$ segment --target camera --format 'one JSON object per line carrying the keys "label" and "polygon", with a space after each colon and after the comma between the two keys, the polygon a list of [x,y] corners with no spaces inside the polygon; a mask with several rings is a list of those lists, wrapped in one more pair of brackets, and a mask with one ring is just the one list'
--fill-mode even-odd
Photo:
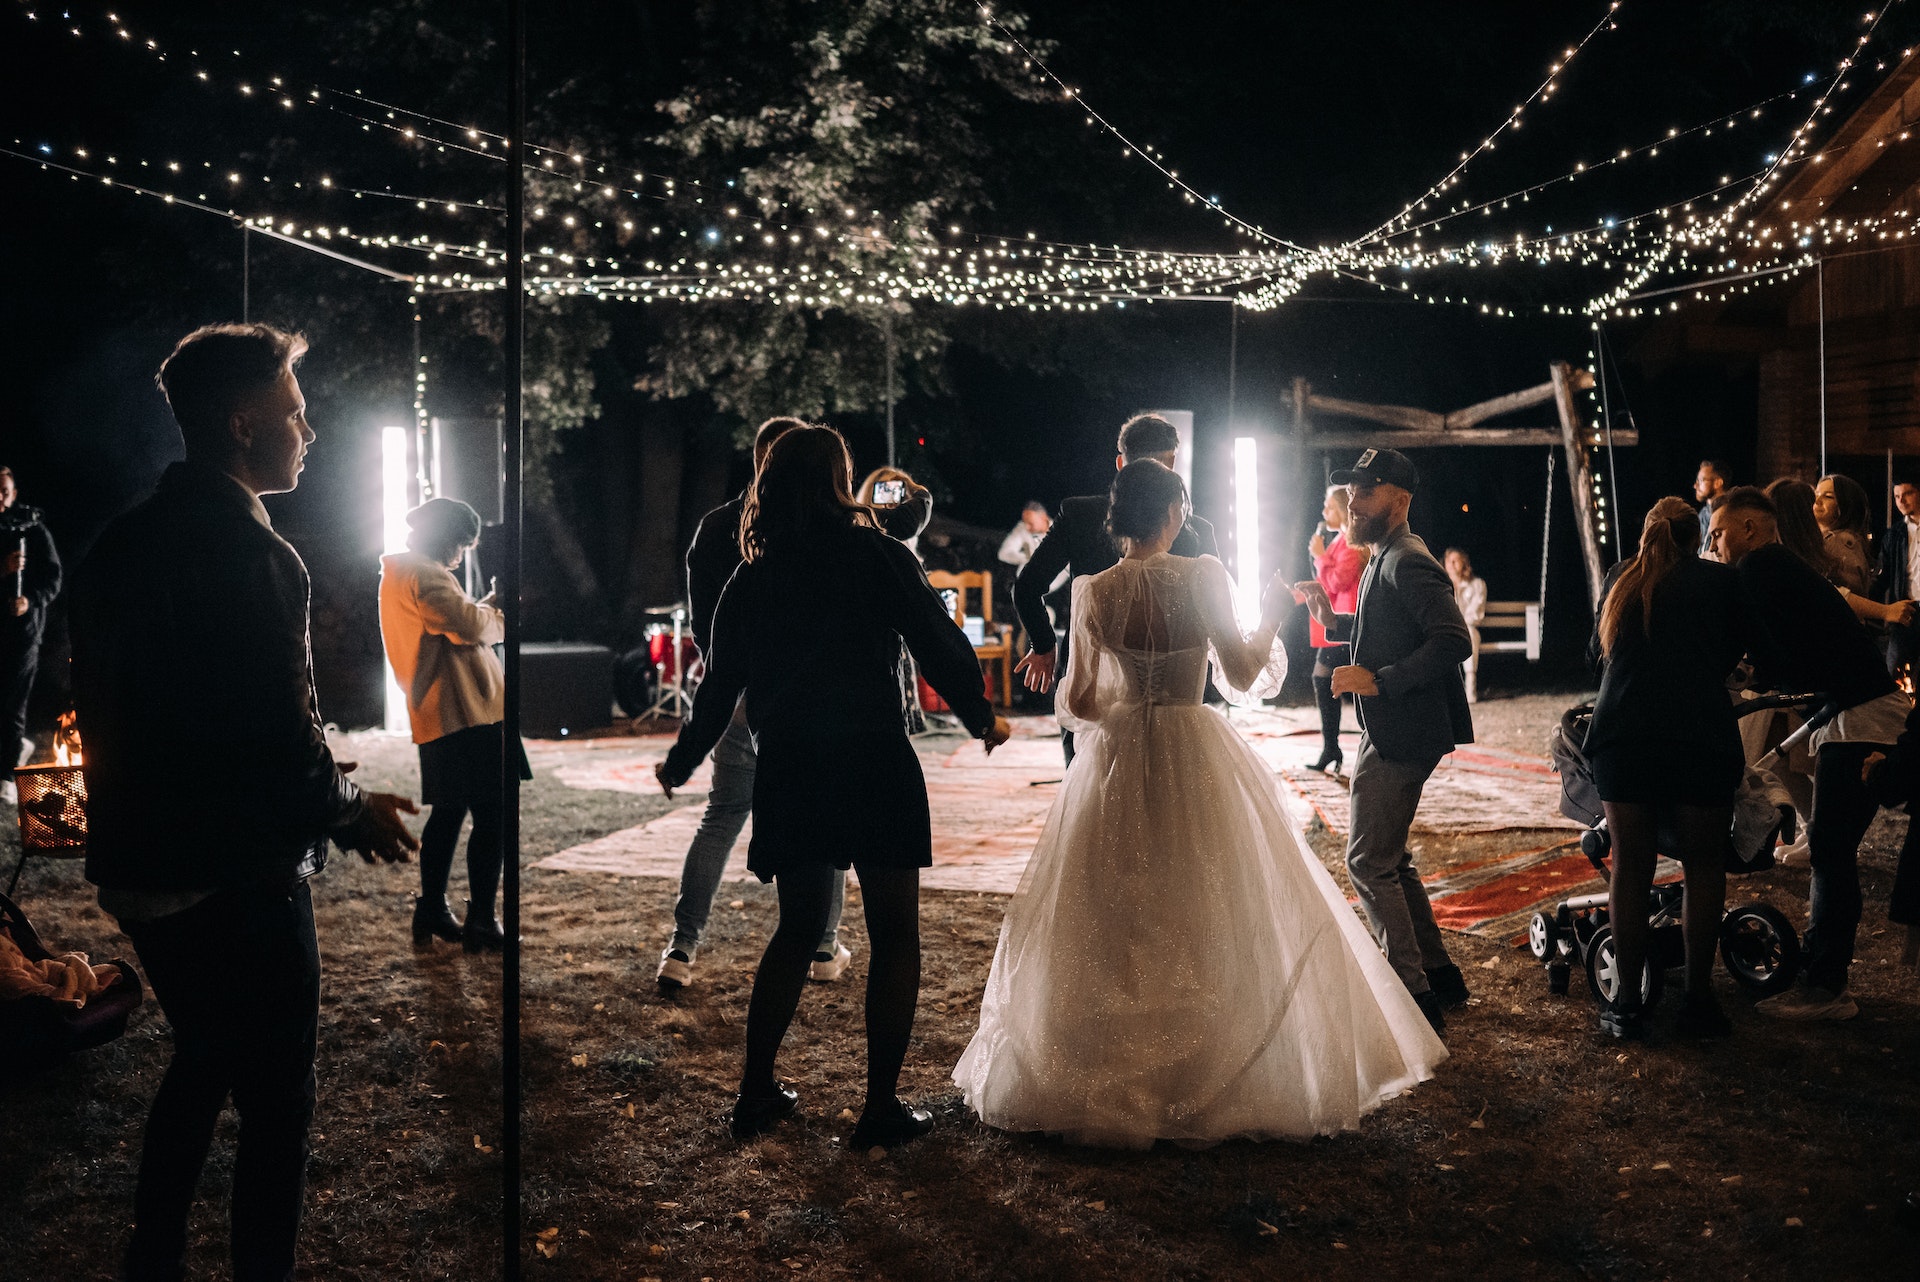
{"label": "camera", "polygon": [[890,480],[876,483],[873,492],[873,504],[877,506],[895,506],[904,502],[906,497],[906,482],[902,480]]}

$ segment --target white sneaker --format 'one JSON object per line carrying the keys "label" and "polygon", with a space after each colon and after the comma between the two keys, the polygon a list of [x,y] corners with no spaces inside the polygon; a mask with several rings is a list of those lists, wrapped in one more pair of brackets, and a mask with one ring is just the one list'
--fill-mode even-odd
{"label": "white sneaker", "polygon": [[1804,985],[1756,1003],[1755,1010],[1773,1018],[1796,1021],[1838,1021],[1850,1019],[1858,1014],[1858,1007],[1854,1000],[1844,992],[1837,994],[1816,985]]}
{"label": "white sneaker", "polygon": [[818,982],[835,982],[843,976],[849,965],[852,955],[850,950],[843,944],[836,941],[833,955],[823,961],[819,953],[809,967],[809,979]]}
{"label": "white sneaker", "polygon": [[655,980],[662,991],[670,993],[678,991],[691,983],[693,976],[693,962],[691,957],[672,945],[662,953]]}
{"label": "white sneaker", "polygon": [[13,779],[9,778],[0,781],[0,805],[17,806],[18,800],[17,786]]}
{"label": "white sneaker", "polygon": [[1775,853],[1776,862],[1785,867],[1810,867],[1810,851],[1807,828],[1803,822],[1799,827],[1794,841],[1777,847]]}

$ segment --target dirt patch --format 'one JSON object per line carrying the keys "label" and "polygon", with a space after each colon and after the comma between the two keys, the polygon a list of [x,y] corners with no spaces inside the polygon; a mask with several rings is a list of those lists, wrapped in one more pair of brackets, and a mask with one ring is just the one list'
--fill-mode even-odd
{"label": "dirt patch", "polygon": [[[525,871],[528,1276],[559,1279],[846,1278],[1597,1277],[1900,1276],[1917,1242],[1901,1219],[1920,1133],[1920,1097],[1911,1089],[1920,991],[1898,972],[1884,908],[1903,818],[1882,817],[1862,854],[1868,906],[1855,985],[1863,1013],[1851,1023],[1798,1028],[1763,1021],[1721,974],[1736,1036],[1709,1049],[1657,1039],[1628,1049],[1598,1040],[1584,989],[1556,999],[1526,953],[1493,941],[1453,936],[1476,998],[1449,1026],[1450,1058],[1435,1080],[1365,1120],[1359,1133],[1313,1142],[1110,1154],[990,1131],[968,1119],[946,1077],[972,1029],[1005,900],[949,891],[924,896],[924,999],[903,1090],[935,1107],[941,1125],[930,1139],[878,1162],[844,1148],[860,1093],[865,933],[853,904],[846,932],[857,958],[845,982],[808,991],[780,1068],[803,1092],[802,1116],[759,1143],[737,1146],[724,1136],[753,964],[775,921],[771,892],[755,884],[724,887],[696,983],[676,1002],[656,995],[651,972],[671,920],[671,881]],[[330,1280],[494,1276],[498,1244],[498,967],[445,948],[415,955],[405,933],[414,873],[339,860],[314,887],[326,976],[320,1101],[302,1258]],[[151,1006],[124,1040],[0,1092],[6,1118],[0,1176],[0,1279],[108,1278],[128,1225],[141,1124],[166,1057],[165,1025]],[[525,792],[525,862],[664,813],[667,803],[637,793],[578,791],[541,772]],[[131,952],[70,864],[35,864],[20,895],[48,938],[102,957]],[[217,1142],[194,1225],[195,1273],[223,1277],[231,1128]],[[1509,750],[1537,749],[1559,697],[1477,707],[1484,738]],[[403,743],[363,737],[354,745],[372,784],[410,786],[413,754]],[[1422,837],[1423,858],[1452,859],[1539,844],[1539,833]],[[1786,869],[1732,885],[1803,920],[1807,875]],[[1321,831],[1311,843],[1337,869],[1338,839]]]}

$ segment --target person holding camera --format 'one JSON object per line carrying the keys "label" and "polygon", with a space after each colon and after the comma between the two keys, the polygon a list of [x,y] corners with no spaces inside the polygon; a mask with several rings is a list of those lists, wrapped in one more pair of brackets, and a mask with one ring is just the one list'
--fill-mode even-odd
{"label": "person holding camera", "polygon": [[49,604],[59,594],[63,570],[54,542],[39,509],[17,502],[18,489],[10,467],[0,466],[0,805],[17,801],[16,786],[9,772],[29,759],[34,745],[25,733],[28,705],[37,670],[38,656]]}
{"label": "person holding camera", "polygon": [[[830,427],[792,427],[774,443],[746,501],[739,539],[744,560],[716,607],[707,671],[689,720],[655,775],[670,797],[722,737],[741,697],[758,750],[748,868],[777,890],[781,917],[758,968],[748,1011],[745,1064],[730,1131],[741,1140],[766,1131],[796,1110],[799,1095],[775,1079],[775,1060],[805,985],[809,960],[831,908],[835,870],[853,866],[860,879],[871,951],[866,1000],[868,1058],[865,1106],[851,1140],[855,1149],[904,1143],[932,1129],[931,1114],[902,1104],[895,1094],[912,1028],[920,977],[918,870],[931,864],[931,824],[924,775],[900,718],[895,671],[903,640],[934,687],[989,750],[1007,740],[1009,728],[991,709],[974,651],[912,556],[853,495],[850,458],[843,438]],[[801,628],[771,626],[777,620],[806,620]]]}
{"label": "person holding camera", "polygon": [[892,467],[882,467],[871,472],[862,483],[858,495],[859,501],[874,509],[882,529],[917,553],[917,539],[929,523],[932,515],[932,495],[906,472]]}
{"label": "person holding camera", "polygon": [[[502,864],[504,714],[504,673],[492,646],[504,638],[504,615],[491,596],[475,602],[452,573],[478,542],[482,526],[478,513],[464,502],[444,497],[431,499],[406,514],[408,551],[382,556],[378,614],[387,658],[406,698],[410,727],[419,755],[422,801],[432,809],[421,837],[421,890],[412,921],[414,946],[428,946],[435,937],[462,945],[468,953],[502,951],[506,936],[493,911]],[[445,898],[455,849],[469,812],[473,821],[467,849],[468,898],[465,924],[455,919]],[[513,744],[520,778],[532,778],[522,747]]]}

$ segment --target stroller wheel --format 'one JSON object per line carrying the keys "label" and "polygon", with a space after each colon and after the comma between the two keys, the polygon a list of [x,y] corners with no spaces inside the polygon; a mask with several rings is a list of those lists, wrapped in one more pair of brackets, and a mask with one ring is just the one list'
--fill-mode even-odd
{"label": "stroller wheel", "polygon": [[1528,930],[1528,942],[1531,953],[1538,961],[1547,962],[1557,955],[1559,942],[1557,925],[1545,912],[1536,912],[1531,919]]}
{"label": "stroller wheel", "polygon": [[[1586,956],[1586,971],[1590,989],[1596,999],[1608,1005],[1614,1005],[1624,983],[1615,956],[1611,927],[1601,927],[1592,937]],[[1650,955],[1641,978],[1642,1009],[1649,1012],[1658,1004],[1664,985],[1664,973]]]}
{"label": "stroller wheel", "polygon": [[1798,976],[1803,959],[1798,934],[1783,914],[1768,905],[1756,903],[1740,906],[1727,913],[1721,926],[1720,952],[1727,970],[1741,987],[1756,994],[1771,995],[1786,991]]}

